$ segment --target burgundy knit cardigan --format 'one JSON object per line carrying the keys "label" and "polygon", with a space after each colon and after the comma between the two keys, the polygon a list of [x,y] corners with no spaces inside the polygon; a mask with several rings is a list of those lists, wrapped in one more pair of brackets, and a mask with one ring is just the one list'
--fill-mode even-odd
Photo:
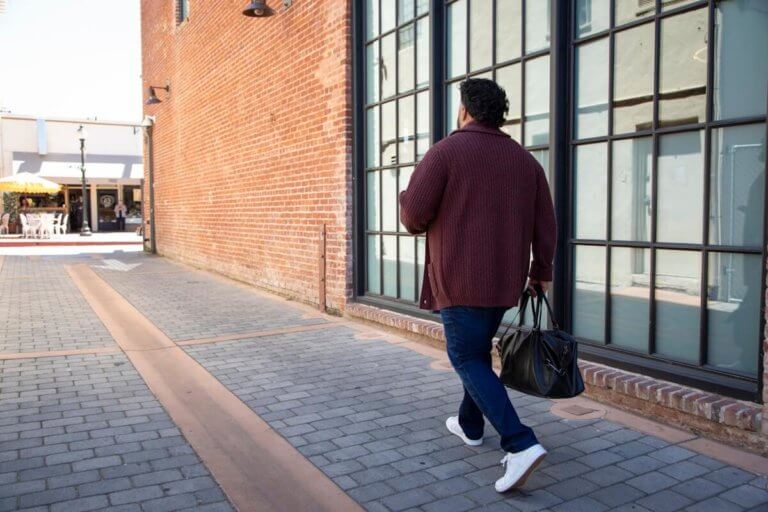
{"label": "burgundy knit cardigan", "polygon": [[533,156],[502,131],[473,122],[455,132],[431,148],[417,167],[406,190],[400,193],[401,221],[411,234],[427,233],[425,272],[420,301],[421,309],[439,310],[450,306],[511,307],[516,306],[529,276],[542,281],[551,281],[556,240],[556,223],[553,205],[545,172]]}

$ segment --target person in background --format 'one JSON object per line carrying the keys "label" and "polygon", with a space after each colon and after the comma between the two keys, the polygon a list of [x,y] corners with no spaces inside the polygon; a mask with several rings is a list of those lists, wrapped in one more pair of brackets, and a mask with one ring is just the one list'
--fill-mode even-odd
{"label": "person in background", "polygon": [[127,208],[123,201],[118,201],[114,209],[117,221],[117,228],[120,232],[125,230],[125,225],[127,212]]}
{"label": "person in background", "polygon": [[[411,234],[427,233],[424,283],[420,300],[420,308],[440,312],[444,326],[448,356],[464,387],[464,396],[457,415],[447,419],[446,428],[472,447],[483,443],[484,415],[500,434],[505,472],[494,484],[498,493],[521,487],[548,452],[539,444],[532,429],[521,422],[498,376],[493,372],[491,355],[492,341],[508,308],[516,306],[524,290],[538,285],[546,293],[552,279],[556,232],[554,208],[544,170],[532,155],[500,129],[509,110],[505,91],[489,79],[468,79],[460,84],[461,100],[457,121],[458,129],[430,149],[417,167],[406,190],[400,194],[401,221]],[[529,268],[531,249],[534,261]]]}

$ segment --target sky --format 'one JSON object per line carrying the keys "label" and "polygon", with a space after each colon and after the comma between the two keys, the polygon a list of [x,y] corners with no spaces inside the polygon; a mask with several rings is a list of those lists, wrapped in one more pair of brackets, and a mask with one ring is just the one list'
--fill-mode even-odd
{"label": "sky", "polygon": [[140,0],[5,0],[5,12],[0,14],[0,111],[39,117],[97,118],[101,120],[140,122],[142,114],[140,24]]}

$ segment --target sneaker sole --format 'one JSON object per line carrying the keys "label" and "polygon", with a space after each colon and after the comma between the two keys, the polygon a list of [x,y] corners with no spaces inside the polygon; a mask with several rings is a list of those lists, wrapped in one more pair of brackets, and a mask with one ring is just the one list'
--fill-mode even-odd
{"label": "sneaker sole", "polygon": [[483,439],[476,440],[472,440],[463,435],[456,432],[451,429],[446,422],[446,427],[449,432],[458,437],[468,446],[479,446],[483,444]]}
{"label": "sneaker sole", "polygon": [[531,465],[527,471],[515,482],[513,483],[507,488],[497,492],[503,493],[522,487],[530,476],[537,468],[544,459],[548,453],[544,453],[537,458]]}

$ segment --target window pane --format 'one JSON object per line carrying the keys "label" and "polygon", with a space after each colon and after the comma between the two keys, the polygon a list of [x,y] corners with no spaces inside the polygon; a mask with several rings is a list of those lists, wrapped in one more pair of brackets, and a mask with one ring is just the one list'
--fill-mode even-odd
{"label": "window pane", "polygon": [[650,137],[618,141],[613,142],[612,193],[612,209],[611,238],[615,240],[649,241],[651,233],[652,157],[652,141]]}
{"label": "window pane", "polygon": [[447,86],[446,95],[446,99],[447,103],[446,108],[446,113],[445,128],[447,134],[457,128],[457,119],[460,102],[459,82],[457,82]]}
{"label": "window pane", "polygon": [[713,130],[711,144],[710,213],[709,243],[735,246],[742,245],[760,247],[763,241],[764,189],[765,175],[765,125],[758,124]]}
{"label": "window pane", "polygon": [[366,39],[370,39],[378,35],[379,11],[378,12],[379,0],[366,0]]}
{"label": "window pane", "polygon": [[525,52],[526,54],[549,47],[550,43],[550,0],[526,0],[525,19]]}
{"label": "window pane", "polygon": [[656,312],[656,352],[664,356],[683,361],[696,362],[699,354],[700,300],[700,285],[701,253],[693,251],[658,250],[656,256],[656,282],[655,286]]}
{"label": "window pane", "polygon": [[402,24],[402,23],[406,22],[414,17],[415,0],[398,0],[398,22]]}
{"label": "window pane", "polygon": [[430,33],[429,18],[425,18],[418,21],[416,26],[417,42],[416,41],[417,49],[417,86],[428,85],[430,78],[430,59],[429,55],[430,47]]}
{"label": "window pane", "polygon": [[397,297],[397,236],[382,236],[382,254],[383,276],[383,295],[393,297]]}
{"label": "window pane", "polygon": [[661,8],[662,12],[667,11],[681,7],[687,4],[691,4],[700,0],[661,0]]}
{"label": "window pane", "polygon": [[416,6],[417,16],[420,15],[429,11],[429,0],[416,0]]}
{"label": "window pane", "polygon": [[379,129],[379,107],[375,107],[368,110],[366,114],[366,163],[367,167],[378,167],[380,160]]}
{"label": "window pane", "polygon": [[378,42],[374,42],[366,47],[366,103],[376,103],[379,99],[379,55]]}
{"label": "window pane", "polygon": [[[399,193],[407,189],[410,179],[413,173],[414,167],[406,167],[400,169],[398,181],[398,206],[399,204]],[[399,231],[403,232],[407,231],[405,227],[402,223],[399,223],[399,208],[398,211],[398,227]]]}
{"label": "window pane", "polygon": [[703,130],[678,134],[661,136],[658,163],[657,237],[659,242],[702,243],[702,227],[703,159]]}
{"label": "window pane", "polygon": [[497,62],[504,62],[520,56],[521,52],[522,22],[522,0],[497,0],[496,40]]}
{"label": "window pane", "polygon": [[606,239],[607,176],[607,143],[602,143],[576,146],[575,185],[575,237],[581,239]]}
{"label": "window pane", "polygon": [[380,275],[381,249],[380,237],[377,235],[367,235],[367,291],[372,293],[379,294],[381,293]]}
{"label": "window pane", "polygon": [[388,166],[397,163],[396,119],[396,113],[395,102],[393,101],[382,105],[382,120],[381,165]]}
{"label": "window pane", "polygon": [[475,70],[489,67],[492,63],[493,26],[492,3],[493,0],[471,0],[470,7],[470,69]]}
{"label": "window pane", "polygon": [[381,212],[380,191],[380,171],[367,172],[366,179],[366,200],[367,222],[367,229],[371,231],[380,231]]}
{"label": "window pane", "polygon": [[608,131],[608,48],[608,37],[594,42],[581,45],[577,47],[576,61],[577,79],[576,86],[577,110],[575,122],[576,126],[576,137],[580,139],[598,136],[607,135]]}
{"label": "window pane", "polygon": [[417,265],[418,287],[417,295],[420,296],[422,288],[424,272],[425,260],[425,247],[426,239],[423,237],[417,237]]}
{"label": "window pane", "polygon": [[414,88],[415,79],[414,75],[415,71],[414,67],[415,49],[414,32],[415,28],[413,24],[399,30],[398,47],[398,89],[400,93],[409,91]]}
{"label": "window pane", "polygon": [[544,144],[548,144],[549,139],[549,55],[525,62],[525,146]]}
{"label": "window pane", "polygon": [[415,274],[416,270],[415,265],[415,241],[413,237],[407,236],[399,237],[400,283],[400,298],[411,301],[417,300],[415,295],[416,291]]}
{"label": "window pane", "polygon": [[496,81],[505,90],[509,103],[509,111],[502,129],[512,136],[515,140],[520,141],[521,115],[521,100],[522,96],[521,81],[521,64],[514,64],[514,65],[501,68],[496,71]]}
{"label": "window pane", "polygon": [[430,95],[428,91],[417,94],[417,159],[421,159],[428,149],[430,144]]}
{"label": "window pane", "polygon": [[396,60],[395,56],[396,48],[396,35],[393,33],[381,40],[381,53],[382,55],[380,72],[381,76],[381,91],[383,100],[389,98],[396,94]]}
{"label": "window pane", "polygon": [[582,246],[576,246],[574,250],[575,268],[574,277],[572,321],[573,327],[573,334],[577,337],[599,342],[604,342],[605,313],[605,272],[606,256],[604,247]]}
{"label": "window pane", "polygon": [[700,9],[695,11],[661,20],[661,46],[659,120],[660,125],[665,126],[704,122],[706,118],[707,46],[707,9]]}
{"label": "window pane", "polygon": [[531,152],[532,156],[536,159],[543,168],[547,176],[548,181],[550,179],[549,174],[549,150],[544,149],[542,150],[536,150]]}
{"label": "window pane", "polygon": [[397,175],[397,169],[389,169],[382,171],[382,176],[382,231],[389,232],[397,231],[398,219]]}
{"label": "window pane", "polygon": [[615,16],[615,24],[619,25],[649,16],[655,14],[655,0],[614,0]]}
{"label": "window pane", "polygon": [[616,248],[611,249],[611,281],[610,285],[611,301],[611,343],[616,346],[647,353],[648,347],[649,324],[650,274],[650,250],[637,248]]}
{"label": "window pane", "polygon": [[766,54],[768,47],[768,13],[764,4],[728,0],[716,2],[715,32],[714,111],[715,119],[723,119],[754,115],[764,115],[766,111],[766,91],[768,87],[768,61]]}
{"label": "window pane", "polygon": [[653,119],[654,29],[653,22],[617,33],[615,37],[614,60],[614,70],[613,127],[614,133],[634,132],[651,128]]}
{"label": "window pane", "polygon": [[415,128],[414,96],[409,96],[399,100],[399,109],[398,113],[399,127],[399,131],[398,135],[399,141],[399,160],[402,164],[414,161],[415,153],[415,138],[414,134]]}
{"label": "window pane", "polygon": [[460,0],[449,5],[447,15],[447,25],[448,29],[447,34],[448,41],[446,63],[447,61],[447,77],[450,78],[466,73],[467,30],[466,7],[466,0]]}
{"label": "window pane", "polygon": [[578,0],[576,16],[576,32],[578,37],[582,37],[591,34],[596,33],[609,28],[609,18],[610,14],[609,7],[609,0]]}
{"label": "window pane", "polygon": [[760,310],[761,259],[759,255],[732,254],[726,253],[710,253],[708,265],[708,363],[728,371],[740,372],[756,376],[758,365]]}
{"label": "window pane", "polygon": [[395,28],[396,24],[396,15],[395,17],[396,4],[395,0],[380,0],[381,4],[381,32],[385,33]]}

